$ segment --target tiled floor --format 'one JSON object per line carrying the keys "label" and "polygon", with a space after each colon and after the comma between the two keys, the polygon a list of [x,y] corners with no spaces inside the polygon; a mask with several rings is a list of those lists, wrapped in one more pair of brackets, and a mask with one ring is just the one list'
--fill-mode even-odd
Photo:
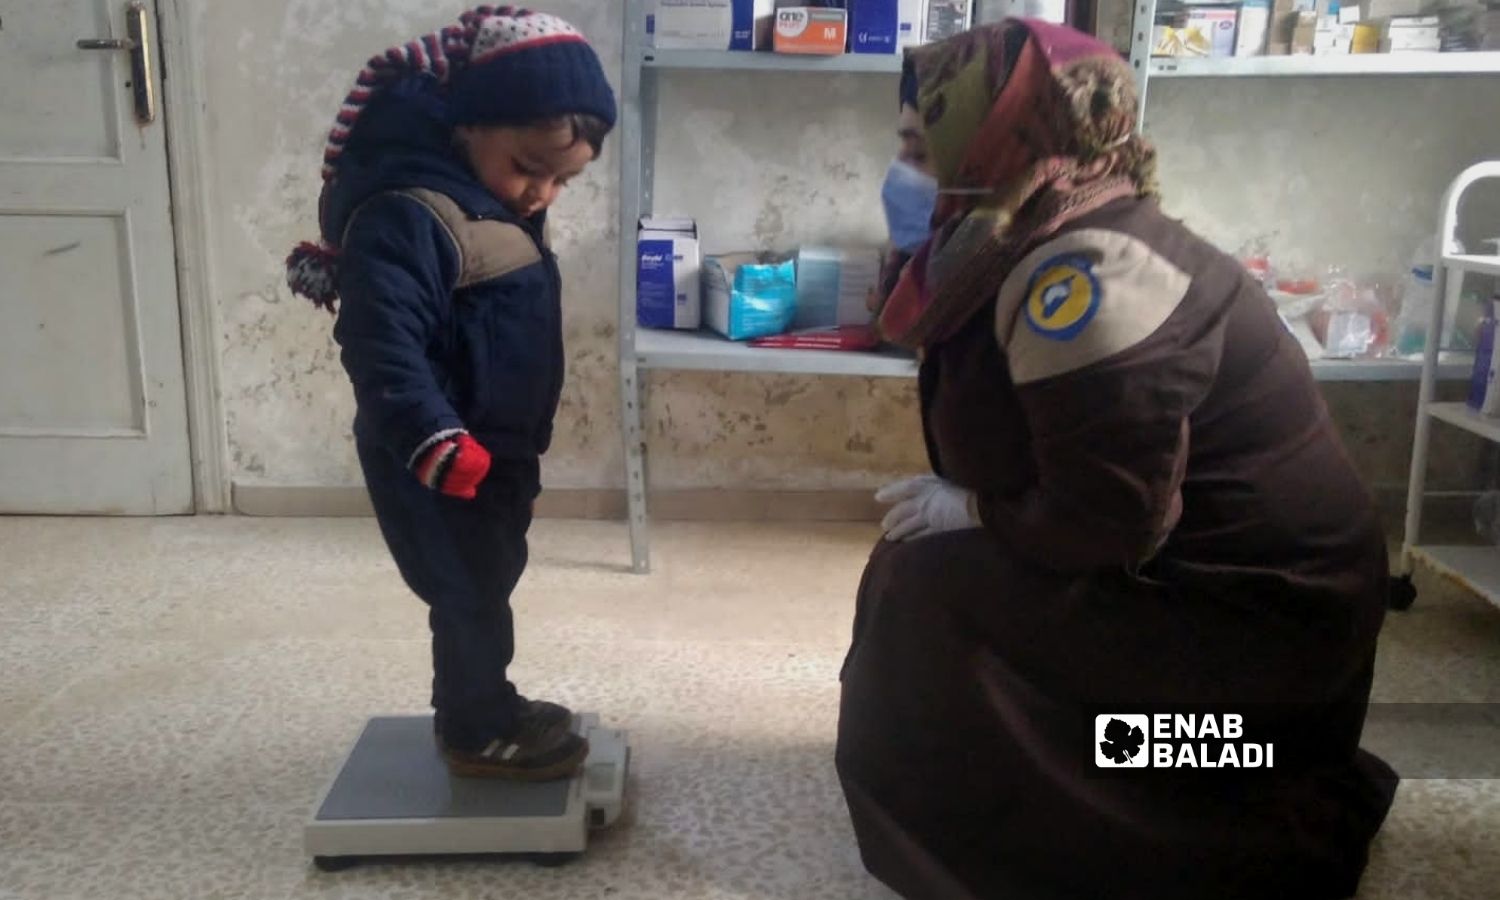
{"label": "tiled floor", "polygon": [[[627,575],[624,528],[607,523],[544,522],[534,532],[534,565],[517,599],[520,652],[515,675],[523,690],[598,711],[631,729],[636,749],[632,807],[621,827],[597,838],[584,860],[556,871],[494,861],[370,866],[331,876],[314,870],[300,851],[300,825],[344,749],[370,714],[423,710],[429,674],[423,608],[405,593],[369,521],[209,519],[146,521],[0,520],[0,900],[303,898],[600,898],[653,900],[887,898],[861,871],[831,763],[839,662],[848,637],[853,588],[875,533],[861,527],[678,525],[655,528],[656,575]],[[1500,897],[1500,779],[1405,781],[1366,878],[1363,900]],[[1377,700],[1500,702],[1500,612],[1457,592],[1429,589],[1411,612],[1393,617],[1382,642]]]}

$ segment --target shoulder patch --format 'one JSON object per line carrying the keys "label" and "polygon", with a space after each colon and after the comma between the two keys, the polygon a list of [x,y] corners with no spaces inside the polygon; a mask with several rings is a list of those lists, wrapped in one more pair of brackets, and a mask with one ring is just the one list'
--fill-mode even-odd
{"label": "shoulder patch", "polygon": [[1053,341],[1066,341],[1077,337],[1091,322],[1098,311],[1101,298],[1100,284],[1094,273],[1094,262],[1085,254],[1062,254],[1042,262],[1029,279],[1026,289],[1024,315],[1028,326],[1039,336]]}
{"label": "shoulder patch", "polygon": [[1001,287],[996,308],[995,334],[1002,350],[1006,353],[1014,382],[1020,384],[1065,374],[1115,355],[1141,343],[1158,330],[1185,298],[1192,279],[1136,237],[1096,228],[1067,233],[1039,247],[1023,259]]}
{"label": "shoulder patch", "polygon": [[540,262],[542,257],[533,240],[518,226],[500,221],[471,219],[458,204],[445,194],[427,189],[414,188],[396,192],[409,197],[427,207],[439,221],[452,239],[460,258],[460,274],[454,289],[467,287],[497,278]]}
{"label": "shoulder patch", "polygon": [[462,288],[488,281],[540,262],[542,257],[533,240],[518,226],[503,222],[471,219],[458,204],[445,194],[427,189],[416,188],[401,192],[428,207],[444,225],[453,238],[461,258],[460,275],[454,288]]}

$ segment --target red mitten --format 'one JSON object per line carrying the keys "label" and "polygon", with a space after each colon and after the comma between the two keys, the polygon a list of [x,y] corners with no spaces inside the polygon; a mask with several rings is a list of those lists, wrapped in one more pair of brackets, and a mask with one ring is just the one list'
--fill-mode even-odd
{"label": "red mitten", "polygon": [[491,465],[491,455],[466,432],[458,432],[438,441],[418,456],[412,468],[418,479],[425,485],[446,495],[467,500],[475,499],[478,485],[483,481]]}

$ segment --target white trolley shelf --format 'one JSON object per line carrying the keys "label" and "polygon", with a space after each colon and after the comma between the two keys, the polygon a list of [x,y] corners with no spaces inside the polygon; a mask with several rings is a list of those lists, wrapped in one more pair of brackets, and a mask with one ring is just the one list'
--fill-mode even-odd
{"label": "white trolley shelf", "polygon": [[[1423,562],[1441,574],[1462,583],[1496,605],[1500,605],[1500,548],[1477,546],[1442,546],[1421,544],[1421,526],[1432,422],[1437,421],[1500,444],[1500,420],[1479,415],[1463,403],[1435,401],[1435,385],[1440,375],[1437,342],[1429,338],[1442,333],[1446,304],[1439,302],[1434,304],[1422,374],[1411,471],[1409,482],[1402,564],[1408,573],[1415,562]],[[1444,256],[1435,273],[1435,297],[1446,297],[1450,280],[1470,274],[1500,276],[1500,257],[1457,255],[1449,252],[1456,244],[1459,207],[1465,195],[1477,182],[1500,178],[1500,160],[1477,164],[1464,171],[1449,187],[1443,199],[1437,242]]]}
{"label": "white trolley shelf", "polygon": [[[653,49],[644,44],[647,0],[626,0],[619,142],[620,167],[619,373],[629,526],[634,570],[643,573],[649,568],[646,445],[642,427],[643,373],[648,370],[679,370],[865,377],[914,377],[917,369],[911,357],[893,353],[855,353],[753,349],[705,332],[680,334],[636,328],[636,235],[638,219],[653,212],[659,76],[717,70],[755,78],[758,72],[880,75],[890,79],[893,96],[902,61],[898,55],[788,56],[765,52]],[[1357,74],[1377,61],[1327,64],[1349,68],[1349,72],[1313,71],[1325,64],[1312,57],[1283,60],[1151,61],[1149,36],[1156,0],[1137,0],[1132,11],[1137,24],[1131,57],[1144,110],[1148,78],[1163,76]],[[1313,361],[1314,375],[1324,381],[1414,381],[1425,375],[1422,363],[1401,360]],[[1417,67],[1424,73],[1500,71],[1500,54],[1432,54]],[[1471,362],[1462,358],[1431,359],[1431,378],[1467,378]],[[1382,56],[1380,65],[1410,68],[1419,64]]]}

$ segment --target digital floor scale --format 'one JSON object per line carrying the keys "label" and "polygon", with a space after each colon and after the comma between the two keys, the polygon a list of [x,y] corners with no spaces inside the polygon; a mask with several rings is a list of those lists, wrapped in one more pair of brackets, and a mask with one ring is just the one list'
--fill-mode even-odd
{"label": "digital floor scale", "polygon": [[451,776],[435,744],[432,716],[377,717],[369,720],[304,829],[304,846],[320,870],[333,871],[376,858],[484,854],[520,856],[544,865],[562,864],[585,851],[588,831],[612,825],[621,814],[630,755],[626,732],[604,728],[596,714],[575,715],[574,730],[589,741],[590,749],[584,768],[570,779],[535,784]]}

